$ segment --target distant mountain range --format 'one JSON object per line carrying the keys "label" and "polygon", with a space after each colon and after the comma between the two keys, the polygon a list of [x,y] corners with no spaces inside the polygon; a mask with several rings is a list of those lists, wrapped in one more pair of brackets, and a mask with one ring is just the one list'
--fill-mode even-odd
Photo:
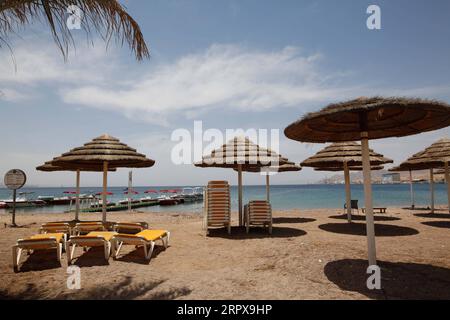
{"label": "distant mountain range", "polygon": [[[318,181],[319,184],[344,184],[344,173],[335,173],[331,171],[327,177]],[[422,170],[420,171],[413,171],[413,180],[416,182],[424,182],[429,180],[429,170]],[[380,170],[376,171],[372,171],[372,183],[382,183],[382,176],[387,173],[393,173],[386,170]],[[351,172],[350,179],[352,184],[363,184],[363,176],[362,172]],[[400,172],[400,176],[401,182],[409,182],[409,172]],[[435,174],[434,177],[436,182],[444,182],[444,174]]]}

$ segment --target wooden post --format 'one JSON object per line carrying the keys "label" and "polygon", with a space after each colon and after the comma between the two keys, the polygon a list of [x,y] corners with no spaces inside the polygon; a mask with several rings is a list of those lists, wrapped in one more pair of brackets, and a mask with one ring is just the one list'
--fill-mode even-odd
{"label": "wooden post", "polygon": [[132,182],[132,171],[129,171],[128,184],[128,211],[131,212],[131,198]]}
{"label": "wooden post", "polygon": [[13,189],[13,200],[12,217],[12,226],[15,227],[16,225],[15,215],[16,211],[16,189]]}
{"label": "wooden post", "polygon": [[79,221],[80,202],[80,171],[81,170],[77,169],[76,174],[76,200],[75,217],[75,221]]}
{"label": "wooden post", "polygon": [[431,204],[431,214],[433,214],[435,209],[435,203],[434,205],[435,200],[434,193],[434,175],[433,168],[430,168],[430,192],[431,200],[430,198]]}
{"label": "wooden post", "polygon": [[243,215],[242,208],[243,210],[242,201],[242,165],[240,164],[238,164],[238,196],[239,220],[239,226],[243,226]]}
{"label": "wooden post", "polygon": [[449,213],[450,211],[450,177],[449,166],[448,161],[445,161],[445,178],[447,185],[448,200],[449,208]]}
{"label": "wooden post", "polygon": [[350,174],[347,161],[344,161],[343,167],[344,167],[345,188],[346,192],[346,205],[347,217],[348,223],[352,223],[352,218],[351,197]]}
{"label": "wooden post", "polygon": [[410,187],[411,203],[411,209],[414,209],[415,207],[415,199],[413,187],[413,183],[412,170],[409,170]]}
{"label": "wooden post", "polygon": [[364,184],[365,200],[365,205],[366,225],[367,233],[368,255],[369,265],[376,265],[377,262],[376,257],[376,247],[374,225],[373,207],[372,198],[371,174],[370,161],[369,147],[368,136],[368,132],[362,132],[361,135],[362,157],[363,167]]}
{"label": "wooden post", "polygon": [[106,200],[107,192],[107,177],[108,167],[108,163],[109,162],[105,161],[103,163],[103,183],[102,202],[102,219],[103,223],[106,223],[106,212],[107,204]]}
{"label": "wooden post", "polygon": [[269,172],[266,172],[266,196],[267,202],[271,203],[270,202],[270,183]]}

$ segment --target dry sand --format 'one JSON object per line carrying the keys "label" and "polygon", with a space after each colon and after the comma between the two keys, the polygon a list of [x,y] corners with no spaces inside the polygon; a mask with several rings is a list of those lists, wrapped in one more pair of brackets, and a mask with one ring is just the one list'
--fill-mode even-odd
{"label": "dry sand", "polygon": [[[56,263],[55,252],[36,252],[22,258],[24,262],[19,273],[13,273],[11,249],[16,239],[34,234],[42,222],[67,220],[68,214],[29,214],[16,217],[21,228],[3,228],[4,223],[9,222],[9,216],[0,215],[0,298],[7,299],[123,299],[369,299],[395,299],[402,298],[417,299],[450,299],[450,216],[442,211],[440,215],[427,216],[425,211],[409,211],[397,208],[389,208],[386,215],[378,215],[376,230],[378,257],[382,272],[382,290],[369,291],[366,287],[366,244],[364,220],[348,225],[344,219],[338,219],[333,216],[342,214],[342,210],[335,209],[278,211],[274,213],[274,227],[272,237],[260,229],[252,229],[249,235],[235,226],[230,237],[222,230],[212,232],[210,237],[205,237],[201,229],[202,221],[200,217],[182,214],[132,213],[108,213],[108,221],[147,221],[152,228],[162,228],[170,230],[172,234],[170,247],[165,251],[157,247],[149,264],[144,262],[141,251],[131,246],[124,247],[124,256],[115,262],[112,258],[107,264],[102,258],[102,250],[77,251],[75,264],[81,267],[81,290],[67,290],[66,260],[63,256],[62,265]],[[82,214],[82,220],[100,219],[99,214]]]}

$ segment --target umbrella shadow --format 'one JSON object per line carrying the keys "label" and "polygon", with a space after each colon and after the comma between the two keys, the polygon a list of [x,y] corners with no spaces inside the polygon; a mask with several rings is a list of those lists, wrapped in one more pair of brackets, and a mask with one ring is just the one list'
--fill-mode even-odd
{"label": "umbrella shadow", "polygon": [[76,295],[64,296],[64,298],[75,299],[109,300],[126,300],[135,299],[141,297],[145,297],[146,299],[159,300],[175,299],[190,294],[191,290],[185,287],[178,288],[174,288],[167,290],[152,292],[167,280],[148,281],[137,283],[133,283],[132,278],[133,277],[127,276],[122,281],[112,284],[107,284],[83,291]]}
{"label": "umbrella shadow", "polygon": [[[319,228],[325,231],[335,233],[351,235],[366,236],[366,223],[329,223],[320,225]],[[378,237],[386,237],[405,236],[409,236],[419,234],[419,231],[415,229],[407,227],[393,225],[381,224],[375,224],[375,235]]]}
{"label": "umbrella shadow", "polygon": [[316,221],[316,219],[311,218],[293,217],[276,217],[278,218],[273,218],[273,223],[276,224],[280,224],[299,223],[307,223]]}
{"label": "umbrella shadow", "polygon": [[424,264],[397,262],[396,263],[390,262],[379,261],[378,265],[381,271],[381,290],[369,290],[366,283],[369,276],[366,272],[368,265],[367,260],[355,259],[344,259],[327,263],[324,268],[324,272],[327,278],[341,289],[345,291],[357,292],[373,299],[450,299],[450,269]]}
{"label": "umbrella shadow", "polygon": [[422,218],[445,219],[450,219],[450,214],[438,213],[417,213],[419,214],[414,214],[414,216]]}
{"label": "umbrella shadow", "polygon": [[103,266],[109,265],[109,261],[106,261],[104,255],[104,250],[103,246],[99,247],[92,247],[85,251],[83,251],[79,248],[75,252],[74,256],[76,255],[72,261],[72,264],[80,267],[84,267]]}
{"label": "umbrella shadow", "polygon": [[[56,250],[37,250],[30,254],[27,258],[20,266],[19,272],[41,271],[59,268],[61,267],[61,263],[57,261],[57,255]],[[22,255],[22,258],[28,254],[25,251]]]}
{"label": "umbrella shadow", "polygon": [[226,228],[214,229],[210,229],[208,236],[212,238],[217,237],[224,238],[232,240],[253,239],[274,238],[289,238],[303,236],[307,234],[306,231],[294,228],[273,226],[272,230],[272,234],[269,234],[267,228],[263,228],[251,227],[249,233],[246,233],[245,227],[231,227],[231,234],[228,233]]}
{"label": "umbrella shadow", "polygon": [[146,265],[147,265],[162,252],[165,251],[164,247],[162,246],[155,246],[152,255],[151,259],[149,261],[145,259],[144,252],[142,247],[135,248],[135,249],[123,255],[120,255],[119,258],[114,258],[114,260],[122,262],[135,263]]}
{"label": "umbrella shadow", "polygon": [[[155,290],[167,280],[147,281],[133,284],[132,277],[126,276],[122,281],[111,283],[107,283],[88,289],[81,289],[76,292],[71,292],[70,294],[64,293],[58,295],[52,299],[68,299],[113,300],[128,300],[143,297],[154,300],[165,300],[176,299],[190,294],[193,291],[186,287],[174,288],[163,290]],[[39,287],[33,284],[27,284],[26,288],[19,292],[11,292],[0,289],[0,299],[5,300],[18,300],[41,299],[45,296]]]}
{"label": "umbrella shadow", "polygon": [[[400,218],[387,216],[379,216],[375,215],[374,218],[375,221],[396,221],[401,220]],[[352,221],[365,221],[366,216],[364,215],[351,215]],[[347,220],[347,215],[345,214],[341,214],[343,215],[337,215],[329,216],[329,218],[334,219],[338,219]]]}
{"label": "umbrella shadow", "polygon": [[426,222],[422,222],[423,225],[425,225],[438,228],[446,228],[450,229],[450,221],[428,221]]}

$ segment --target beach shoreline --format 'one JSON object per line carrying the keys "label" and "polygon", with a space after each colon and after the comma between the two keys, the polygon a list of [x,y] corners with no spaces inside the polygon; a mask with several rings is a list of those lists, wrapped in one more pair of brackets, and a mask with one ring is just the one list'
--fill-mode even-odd
{"label": "beach shoreline", "polygon": [[[55,254],[38,252],[22,258],[23,265],[20,272],[14,274],[12,266],[11,249],[17,239],[35,234],[42,222],[71,220],[72,215],[67,213],[25,213],[17,216],[18,228],[5,228],[4,224],[10,223],[10,215],[0,214],[0,266],[1,270],[0,299],[237,299],[450,299],[450,240],[448,211],[443,206],[436,216],[427,216],[425,211],[389,207],[386,214],[376,214],[377,252],[382,274],[382,290],[371,291],[366,288],[367,248],[364,223],[361,213],[352,225],[347,224],[342,209],[274,210],[274,228],[271,237],[262,229],[252,229],[248,235],[241,228],[233,227],[230,237],[222,230],[212,231],[210,237],[205,237],[201,215],[182,212],[160,213],[144,212],[133,213],[121,212],[107,213],[108,221],[145,221],[153,228],[171,231],[171,244],[165,251],[158,245],[149,264],[145,263],[141,250],[128,246],[123,248],[124,256],[117,261],[112,259],[106,264],[99,250],[77,250],[75,264],[81,267],[81,290],[67,290],[67,262],[64,255],[61,265],[51,262]],[[101,214],[81,213],[81,220],[100,220]],[[233,225],[237,226],[237,213],[233,211]]]}

